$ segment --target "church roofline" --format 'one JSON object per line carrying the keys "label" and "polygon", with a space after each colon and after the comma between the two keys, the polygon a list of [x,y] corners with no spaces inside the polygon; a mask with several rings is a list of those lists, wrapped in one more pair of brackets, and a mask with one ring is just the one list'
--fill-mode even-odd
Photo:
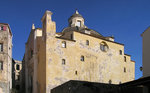
{"label": "church roofline", "polygon": [[99,36],[95,36],[88,34],[77,31],[74,32],[76,32],[87,35],[93,37],[104,40],[110,42],[124,46],[125,45],[117,42],[116,42],[105,39],[105,37]]}

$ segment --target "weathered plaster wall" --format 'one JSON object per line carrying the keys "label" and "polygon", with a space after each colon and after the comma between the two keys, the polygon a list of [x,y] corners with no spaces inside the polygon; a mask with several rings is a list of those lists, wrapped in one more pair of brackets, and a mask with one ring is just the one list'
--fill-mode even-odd
{"label": "weathered plaster wall", "polygon": [[7,30],[5,31],[0,30],[0,43],[3,43],[3,50],[4,51],[0,52],[0,61],[4,62],[3,63],[3,70],[0,70],[0,89],[1,87],[4,92],[5,93],[9,93],[9,89],[11,89],[12,85],[12,78],[11,74],[12,72],[11,70],[12,66],[11,68],[12,64],[12,35],[11,35],[9,30],[8,25],[0,24],[1,25],[2,25],[7,27]]}
{"label": "weathered plaster wall", "polygon": [[[25,55],[29,56],[30,50],[29,52],[28,49],[33,48],[35,40],[37,43],[36,47],[37,49],[33,52],[36,53],[36,57],[33,58],[29,60],[30,57],[25,58],[28,62],[29,67],[27,68],[30,75],[36,75],[32,72],[36,72],[34,71],[30,72],[30,70],[35,70],[32,68],[36,67],[34,62],[37,62],[37,80],[36,84],[37,84],[38,93],[50,93],[50,90],[55,87],[69,80],[79,80],[97,82],[108,83],[110,79],[111,80],[113,84],[118,84],[121,82],[126,82],[134,79],[134,62],[131,62],[131,60],[130,56],[124,55],[124,45],[113,42],[112,42],[97,38],[74,31],[65,33],[64,37],[70,39],[70,34],[73,34],[73,37],[75,41],[57,38],[55,37],[56,31],[56,26],[55,22],[52,21],[51,18],[52,13],[50,11],[46,11],[42,19],[43,24],[41,36],[37,37],[36,40],[30,39],[27,41],[29,41],[27,45],[26,44],[27,50],[27,54]],[[109,48],[107,52],[104,52],[100,50],[100,43],[103,42],[107,43],[107,44]],[[66,43],[66,48],[62,48],[62,42],[65,41]],[[127,62],[124,62],[124,56],[127,56]],[[81,56],[84,56],[84,61],[80,60]],[[89,46],[87,45],[86,44],[86,40],[89,40]],[[65,65],[63,64],[62,63],[62,59],[65,59]],[[127,71],[125,73],[124,71],[124,67],[126,67]],[[122,55],[118,52],[122,49]],[[26,78],[30,78],[29,76]],[[35,86],[32,87],[35,88]],[[30,81],[29,79],[28,82]]]}
{"label": "weathered plaster wall", "polygon": [[[134,74],[135,73],[131,72],[134,68],[134,64],[132,65],[130,58],[131,57],[127,57],[127,62],[124,62],[124,46],[122,45],[95,38],[87,35],[81,34],[77,32],[72,33],[74,34],[74,40],[76,40],[76,42],[59,39],[53,37],[53,35],[48,35],[47,40],[46,46],[47,66],[46,73],[47,81],[47,93],[51,90],[50,89],[65,82],[69,80],[80,80],[96,82],[100,82],[107,83],[111,80],[113,84],[117,84],[129,81],[134,80]],[[109,47],[109,50],[106,52],[102,52],[100,49],[100,42],[105,41]],[[62,48],[62,41],[66,41],[66,48]],[[80,61],[81,54],[82,55],[86,58],[84,62]],[[62,66],[62,59],[66,59],[66,64]],[[90,40],[90,44],[88,47],[86,44],[86,40]],[[122,55],[119,54],[119,50],[123,51]],[[127,71],[125,73],[124,71],[124,67],[126,67]],[[75,73],[77,70],[77,76]]]}

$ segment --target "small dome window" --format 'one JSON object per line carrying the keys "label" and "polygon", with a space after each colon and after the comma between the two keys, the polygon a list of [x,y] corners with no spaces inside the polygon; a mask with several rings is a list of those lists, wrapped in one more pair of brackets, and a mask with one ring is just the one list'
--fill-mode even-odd
{"label": "small dome window", "polygon": [[82,21],[78,20],[77,19],[76,26],[81,27],[81,22]]}

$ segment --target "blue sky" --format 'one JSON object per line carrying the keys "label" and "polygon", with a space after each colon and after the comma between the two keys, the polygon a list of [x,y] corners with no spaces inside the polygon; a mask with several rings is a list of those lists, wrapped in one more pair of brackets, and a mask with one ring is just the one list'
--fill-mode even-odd
{"label": "blue sky", "polygon": [[140,36],[143,31],[149,26],[150,26],[150,11],[149,13],[150,7],[150,1],[148,0],[0,0],[0,23],[6,23],[10,24],[11,29],[13,33],[13,58],[18,60],[22,60],[25,50],[25,44],[29,35],[31,28],[32,23],[34,23],[36,27],[41,27],[41,19],[45,11],[48,10],[52,11],[53,13],[52,19],[56,22],[56,30],[57,32],[61,32],[63,28],[67,27],[68,25],[68,19],[75,11],[75,9],[78,9],[80,14],[85,18],[85,25],[92,29],[93,29],[105,36],[109,36],[113,35],[115,37],[115,41],[121,43],[125,44],[125,53],[131,55],[132,59],[136,61],[135,69],[136,71],[135,75],[136,79],[142,76],[142,74],[139,68],[142,64],[142,37]]}

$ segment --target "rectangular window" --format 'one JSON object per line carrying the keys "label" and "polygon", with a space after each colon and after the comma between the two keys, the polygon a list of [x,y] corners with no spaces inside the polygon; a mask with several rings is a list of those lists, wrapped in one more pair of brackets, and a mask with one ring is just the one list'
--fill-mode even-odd
{"label": "rectangular window", "polygon": [[124,56],[124,60],[126,63],[126,56]]}
{"label": "rectangular window", "polygon": [[81,56],[80,60],[83,61],[84,61],[84,56]]}
{"label": "rectangular window", "polygon": [[76,26],[81,27],[81,21],[78,20],[76,24]]}
{"label": "rectangular window", "polygon": [[75,73],[76,76],[78,74],[76,70]]}
{"label": "rectangular window", "polygon": [[3,52],[3,45],[4,44],[0,43],[0,52]]}
{"label": "rectangular window", "polygon": [[3,30],[3,26],[0,26],[0,30]]}
{"label": "rectangular window", "polygon": [[126,68],[124,66],[124,72],[126,72]]}
{"label": "rectangular window", "polygon": [[65,48],[66,48],[66,42],[64,40],[62,43],[62,47]]}
{"label": "rectangular window", "polygon": [[65,59],[62,59],[62,65],[63,65],[67,64],[65,63]]}
{"label": "rectangular window", "polygon": [[86,40],[86,45],[89,45],[89,40]]}
{"label": "rectangular window", "polygon": [[120,55],[122,55],[122,50],[120,50]]}
{"label": "rectangular window", "polygon": [[3,63],[4,62],[0,61],[0,70],[3,70]]}

